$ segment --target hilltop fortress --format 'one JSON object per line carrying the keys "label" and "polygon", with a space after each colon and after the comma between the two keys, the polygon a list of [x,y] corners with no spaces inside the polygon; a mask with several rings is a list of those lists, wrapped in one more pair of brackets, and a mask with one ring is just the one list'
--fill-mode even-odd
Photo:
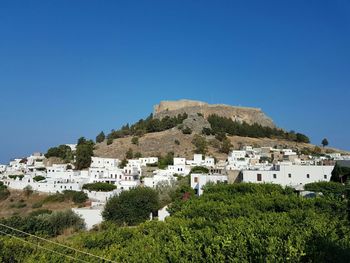
{"label": "hilltop fortress", "polygon": [[244,121],[250,124],[256,123],[262,125],[262,126],[275,127],[275,125],[271,119],[263,113],[261,109],[257,108],[243,107],[232,106],[221,104],[210,104],[203,102],[199,101],[187,100],[180,100],[176,101],[162,101],[158,104],[154,106],[153,116],[160,119],[166,116],[175,116],[179,114],[186,113],[190,116],[199,113],[203,115],[205,119],[210,115],[215,114],[224,117],[230,118],[237,121],[242,122]]}

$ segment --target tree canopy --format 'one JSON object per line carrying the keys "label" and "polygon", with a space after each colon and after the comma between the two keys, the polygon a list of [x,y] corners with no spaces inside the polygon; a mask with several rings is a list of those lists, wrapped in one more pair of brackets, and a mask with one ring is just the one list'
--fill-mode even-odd
{"label": "tree canopy", "polygon": [[102,215],[105,220],[111,221],[120,225],[136,225],[145,221],[149,219],[151,213],[157,211],[159,208],[159,200],[158,193],[154,190],[150,188],[146,187],[138,187],[127,191],[123,191],[120,195],[110,198],[107,202],[104,210]]}

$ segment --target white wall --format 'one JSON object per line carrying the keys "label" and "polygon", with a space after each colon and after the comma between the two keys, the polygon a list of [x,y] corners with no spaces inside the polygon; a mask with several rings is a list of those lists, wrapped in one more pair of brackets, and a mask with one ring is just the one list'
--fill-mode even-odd
{"label": "white wall", "polygon": [[77,214],[82,218],[84,219],[86,226],[87,230],[89,230],[93,228],[93,226],[98,224],[102,223],[103,220],[102,215],[102,209],[100,208],[72,208],[72,211]]}
{"label": "white wall", "polygon": [[228,178],[226,175],[214,174],[208,175],[210,174],[198,174],[192,173],[191,176],[191,188],[192,188],[196,191],[199,196],[203,194],[203,190],[202,187],[206,185],[206,184],[210,182],[214,183],[223,182],[227,182]]}
{"label": "white wall", "polygon": [[[256,170],[246,170],[242,171],[243,175],[243,182],[264,183],[274,183],[279,184],[285,186],[293,186],[315,182],[322,181],[330,181],[331,173],[334,167],[335,166],[326,166],[304,165],[278,165],[275,170],[262,171]],[[261,181],[258,181],[258,174],[262,175],[261,176]]]}

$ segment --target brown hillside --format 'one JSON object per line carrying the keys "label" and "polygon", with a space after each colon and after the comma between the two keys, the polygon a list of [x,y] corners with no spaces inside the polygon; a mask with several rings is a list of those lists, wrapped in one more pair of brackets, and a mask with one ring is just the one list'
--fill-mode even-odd
{"label": "brown hillside", "polygon": [[[171,151],[175,153],[175,156],[180,156],[188,158],[192,158],[195,148],[192,142],[194,134],[186,135],[176,128],[165,131],[145,134],[143,137],[139,138],[139,145],[134,145],[131,141],[132,137],[116,139],[114,141],[111,145],[108,145],[104,142],[96,145],[96,148],[94,152],[95,156],[117,158],[122,159],[125,157],[125,153],[130,147],[134,153],[139,152],[144,156],[155,156],[160,154],[163,155]],[[254,138],[234,136],[228,136],[235,149],[239,149],[240,147],[245,145],[274,147],[275,146],[301,149],[305,147],[312,149],[316,146],[311,144],[297,143],[284,140],[271,139],[267,138]],[[226,159],[227,155],[217,152],[219,150],[209,145],[208,154],[219,159]],[[208,143],[217,141],[213,136],[212,136],[206,136]],[[175,140],[179,140],[180,144],[176,145]]]}

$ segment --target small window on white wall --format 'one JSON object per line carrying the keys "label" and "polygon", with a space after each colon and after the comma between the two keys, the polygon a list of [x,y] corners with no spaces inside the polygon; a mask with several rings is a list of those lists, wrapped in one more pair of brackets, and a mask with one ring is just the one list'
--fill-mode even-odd
{"label": "small window on white wall", "polygon": [[324,179],[327,179],[327,175],[324,175]]}
{"label": "small window on white wall", "polygon": [[308,178],[310,178],[310,175],[308,174],[305,176]]}
{"label": "small window on white wall", "polygon": [[273,178],[276,179],[277,177],[277,175],[275,174],[273,174]]}

